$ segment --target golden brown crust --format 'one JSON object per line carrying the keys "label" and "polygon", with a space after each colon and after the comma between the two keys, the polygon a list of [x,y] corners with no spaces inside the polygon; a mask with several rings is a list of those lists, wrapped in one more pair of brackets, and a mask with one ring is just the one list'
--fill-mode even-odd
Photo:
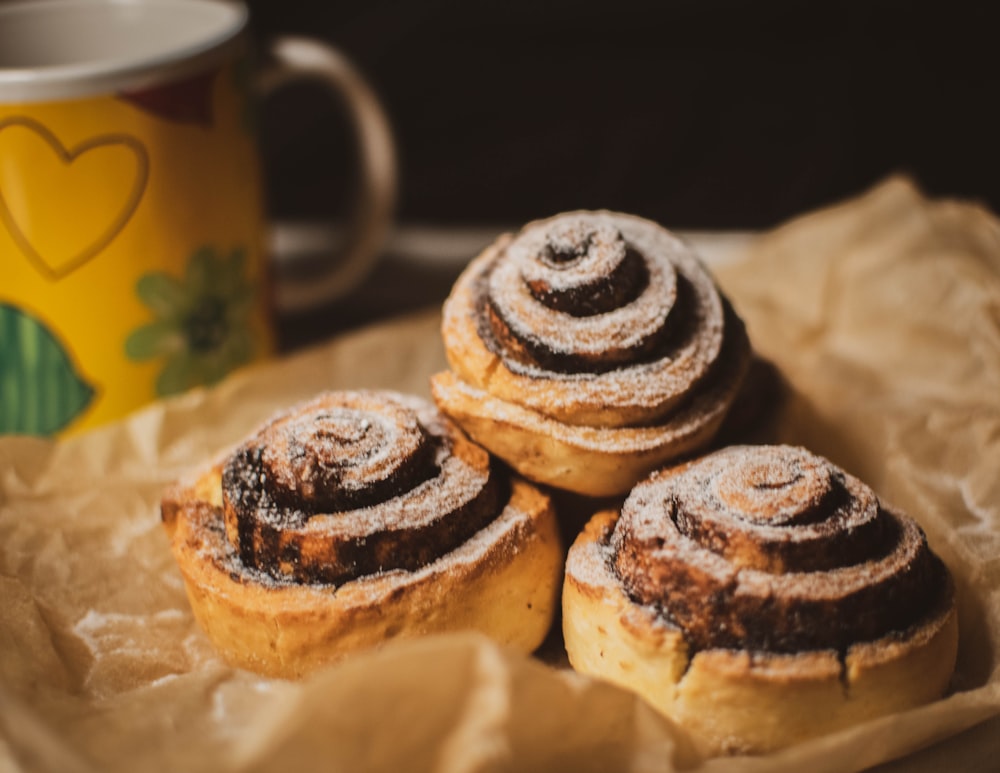
{"label": "golden brown crust", "polygon": [[530,479],[588,496],[609,496],[625,492],[641,477],[679,455],[690,453],[708,443],[724,417],[722,407],[710,420],[661,426],[613,428],[569,425],[513,403],[503,401],[462,381],[451,371],[434,374],[431,381],[432,394],[439,407],[456,421],[474,440]]}
{"label": "golden brown crust", "polygon": [[[653,467],[706,445],[721,425],[749,366],[750,352],[743,326],[690,249],[658,225],[632,216],[601,212],[570,213],[528,225],[516,238],[504,236],[473,261],[458,280],[444,308],[442,331],[452,377],[436,375],[433,390],[436,401],[481,443],[530,478],[581,493],[600,495],[621,493]],[[576,284],[564,293],[570,299],[550,308],[547,296],[535,297],[538,272],[550,283]],[[627,268],[600,281],[612,241]],[[552,244],[576,250],[568,267],[552,270]],[[640,260],[645,279],[636,288],[622,287],[633,278],[635,260]]]}
{"label": "golden brown crust", "polygon": [[366,574],[336,583],[306,581],[289,572],[273,573],[246,565],[227,537],[223,513],[222,480],[225,461],[204,470],[194,481],[172,487],[163,498],[162,514],[194,613],[220,653],[229,663],[269,675],[295,678],[355,650],[375,646],[391,638],[467,629],[477,630],[528,653],[542,642],[552,621],[562,556],[554,513],[548,498],[527,482],[511,479],[504,502],[487,524],[456,546],[444,548],[427,564]]}
{"label": "golden brown crust", "polygon": [[[943,694],[954,666],[957,647],[957,620],[950,580],[945,574],[916,608],[910,599],[891,595],[880,603],[888,620],[898,613],[894,607],[908,608],[909,622],[866,639],[820,646],[813,630],[792,631],[787,639],[774,641],[785,649],[776,651],[760,641],[750,646],[739,646],[721,622],[706,621],[722,644],[713,644],[689,630],[683,603],[672,599],[644,603],[628,590],[617,569],[616,538],[622,525],[617,513],[604,511],[593,518],[570,549],[563,592],[563,626],[569,660],[575,669],[615,682],[644,696],[651,704],[686,728],[708,753],[765,752],[868,719],[929,702]],[[795,518],[816,492],[810,485],[790,496],[787,489],[777,495],[801,501],[763,513],[761,500],[745,507],[755,516]],[[800,592],[808,594],[828,587],[821,577],[841,570],[823,570],[810,580],[801,568],[788,578],[804,577]],[[797,650],[788,644],[801,636],[810,646]],[[722,593],[744,594],[735,586]],[[835,633],[843,631],[838,623],[829,625]],[[691,596],[707,598],[695,587]],[[706,567],[714,560],[703,558]]]}

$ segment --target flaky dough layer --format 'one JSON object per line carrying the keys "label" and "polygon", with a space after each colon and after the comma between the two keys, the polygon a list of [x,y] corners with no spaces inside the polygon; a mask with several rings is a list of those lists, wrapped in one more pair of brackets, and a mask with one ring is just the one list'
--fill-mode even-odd
{"label": "flaky dough layer", "polygon": [[648,427],[594,427],[565,424],[530,409],[503,400],[458,379],[454,373],[447,371],[433,375],[431,384],[432,394],[438,406],[464,429],[472,439],[501,458],[529,479],[590,496],[606,496],[624,493],[639,479],[669,460],[691,452],[709,443],[724,418],[727,405],[722,402],[707,421],[705,413],[690,422]]}

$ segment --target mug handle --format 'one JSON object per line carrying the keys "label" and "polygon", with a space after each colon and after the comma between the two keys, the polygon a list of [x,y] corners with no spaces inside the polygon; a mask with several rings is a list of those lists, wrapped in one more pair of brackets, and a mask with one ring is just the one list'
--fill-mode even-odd
{"label": "mug handle", "polygon": [[297,276],[292,272],[276,273],[274,303],[279,312],[301,310],[341,297],[353,289],[366,277],[373,265],[391,224],[396,192],[396,159],[393,139],[388,120],[373,91],[346,57],[328,45],[314,39],[285,36],[273,39],[268,48],[271,64],[261,71],[257,84],[259,93],[264,97],[291,81],[310,79],[324,83],[340,98],[348,113],[360,158],[358,188],[353,219],[342,254],[328,256],[327,265],[319,275]]}

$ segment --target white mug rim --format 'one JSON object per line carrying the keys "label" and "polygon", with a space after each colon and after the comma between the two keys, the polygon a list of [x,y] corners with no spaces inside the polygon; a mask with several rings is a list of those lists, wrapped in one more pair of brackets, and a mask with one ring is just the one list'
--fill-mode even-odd
{"label": "white mug rim", "polygon": [[241,42],[248,23],[248,9],[243,3],[226,0],[19,0],[0,4],[0,26],[5,18],[21,13],[55,13],[62,9],[86,7],[89,11],[99,7],[135,10],[156,7],[177,9],[214,7],[230,18],[211,34],[193,35],[191,42],[155,54],[97,59],[77,63],[27,67],[0,67],[0,104],[21,104],[81,98],[143,88],[167,81],[194,75],[224,60]]}

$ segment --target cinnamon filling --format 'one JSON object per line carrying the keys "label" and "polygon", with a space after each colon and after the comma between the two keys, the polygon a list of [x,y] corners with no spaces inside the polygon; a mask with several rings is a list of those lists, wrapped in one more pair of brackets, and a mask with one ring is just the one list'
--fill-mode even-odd
{"label": "cinnamon filling", "polygon": [[578,317],[585,317],[608,312],[634,301],[646,288],[650,278],[643,256],[627,243],[620,231],[609,224],[581,218],[570,218],[555,225],[549,230],[515,241],[508,250],[508,254],[534,299],[548,308]]}
{"label": "cinnamon filling", "polygon": [[498,515],[506,499],[508,482],[502,473],[493,469],[487,453],[469,442],[426,403],[385,393],[348,392],[324,395],[273,420],[229,457],[222,472],[223,506],[227,537],[245,565],[279,578],[310,582],[337,583],[381,571],[417,569],[461,544]]}
{"label": "cinnamon filling", "polygon": [[[567,319],[558,319],[554,313],[537,314],[523,308],[519,311],[497,302],[497,295],[482,293],[480,308],[487,324],[481,328],[481,336],[495,353],[499,353],[515,372],[529,372],[533,368],[560,374],[588,373],[597,374],[625,366],[636,365],[672,358],[700,332],[690,310],[694,302],[693,292],[685,277],[678,277],[671,304],[652,311],[650,316],[633,321],[629,315],[618,313],[615,319],[606,316],[611,312],[601,312],[601,316],[558,312]],[[631,311],[624,304],[618,311]],[[580,316],[580,325],[574,322]]]}
{"label": "cinnamon filling", "polygon": [[630,244],[613,224],[598,217],[579,216],[555,222],[546,229],[530,230],[512,242],[483,275],[478,296],[485,337],[511,363],[563,373],[600,373],[617,367],[668,357],[693,333],[690,321],[694,294],[688,280],[668,261],[651,261]]}
{"label": "cinnamon filling", "polygon": [[949,598],[951,589],[944,566],[931,552],[922,531],[912,519],[884,510],[868,487],[822,459],[794,447],[734,447],[712,454],[673,473],[666,471],[637,486],[626,501],[611,539],[613,569],[636,602],[653,606],[682,630],[693,649],[730,648],[784,652],[823,649],[843,651],[854,642],[870,641],[917,624]]}

